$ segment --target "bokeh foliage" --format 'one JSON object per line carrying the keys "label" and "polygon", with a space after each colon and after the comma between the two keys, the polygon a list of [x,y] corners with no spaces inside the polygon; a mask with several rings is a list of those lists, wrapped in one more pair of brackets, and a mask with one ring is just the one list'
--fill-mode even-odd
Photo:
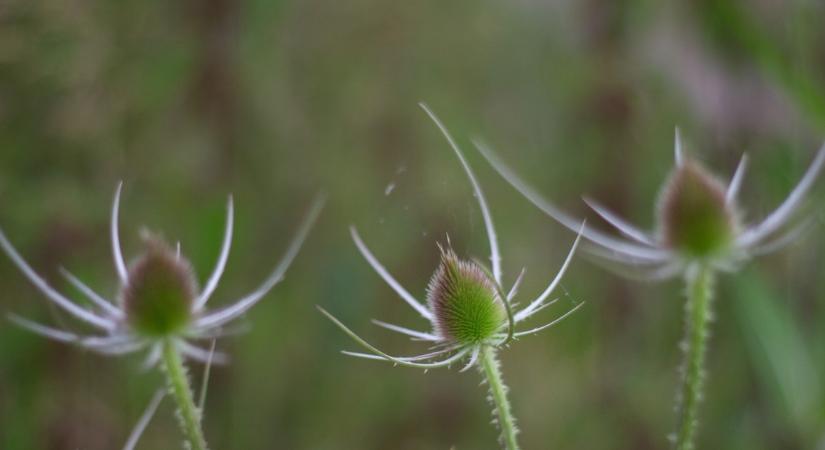
{"label": "bokeh foliage", "polygon": [[[689,151],[726,176],[744,150],[753,162],[742,195],[748,219],[760,217],[785,195],[811,159],[825,132],[825,8],[820,2],[652,1],[332,1],[203,0],[142,2],[15,0],[0,3],[0,223],[26,256],[59,287],[68,290],[55,270],[62,263],[111,296],[117,293],[106,234],[110,200],[117,180],[127,182],[122,215],[124,247],[131,256],[139,249],[138,229],[144,225],[180,242],[203,280],[218,252],[226,193],[236,195],[237,233],[227,273],[215,300],[235,298],[254,286],[277,260],[315,190],[331,194],[325,213],[288,277],[248,318],[249,332],[219,344],[233,356],[230,366],[214,370],[206,415],[206,429],[215,449],[493,449],[496,435],[476,372],[402,370],[339,355],[348,340],[315,312],[314,303],[322,305],[384,347],[402,353],[418,347],[368,324],[373,316],[408,325],[423,325],[368,268],[347,238],[347,225],[353,223],[392,272],[419,297],[439,259],[435,242],[450,237],[459,254],[482,257],[488,255],[480,215],[457,161],[416,103],[427,100],[466,146],[469,136],[483,136],[548,197],[584,215],[579,195],[586,192],[639,223],[652,223],[655,194],[671,165],[672,127],[681,125]],[[563,283],[567,297],[542,316],[549,319],[580,299],[589,304],[553,330],[525,340],[502,357],[525,448],[664,449],[671,424],[682,315],[680,284],[647,285],[622,280],[581,256]],[[821,219],[801,244],[749,264],[741,275],[722,278],[709,363],[711,372],[700,440],[701,448],[808,449],[825,447],[825,293],[821,182],[810,206]],[[117,449],[160,380],[157,373],[139,372],[140,358],[110,360],[47,341],[4,323],[0,325],[0,449]],[[560,263],[573,236],[533,209],[469,151],[489,198],[502,241],[507,280],[528,265],[523,295],[537,294]],[[0,258],[0,308],[54,323],[65,322],[4,258]],[[142,448],[173,448],[181,441],[167,402],[146,433]]]}

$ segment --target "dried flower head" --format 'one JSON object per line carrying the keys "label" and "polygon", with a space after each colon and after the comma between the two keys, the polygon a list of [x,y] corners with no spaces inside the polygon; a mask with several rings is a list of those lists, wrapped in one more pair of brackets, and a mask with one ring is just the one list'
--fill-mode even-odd
{"label": "dried flower head", "polygon": [[379,321],[373,321],[378,326],[407,335],[413,339],[427,341],[438,346],[435,350],[418,356],[406,357],[391,356],[368,343],[325,310],[319,307],[320,311],[370,353],[344,352],[349,355],[370,359],[385,360],[402,365],[427,369],[448,366],[461,360],[469,355],[469,360],[463,370],[473,367],[484,349],[501,347],[515,338],[536,333],[557,323],[585,304],[579,303],[560,317],[545,325],[523,331],[516,331],[515,327],[541,310],[553,304],[557,299],[548,301],[571,262],[581,236],[575,240],[561,268],[549,285],[538,297],[522,309],[515,311],[513,301],[525,270],[517,276],[510,290],[505,294],[503,289],[501,260],[497,237],[489,208],[479,183],[460,149],[441,122],[426,106],[422,106],[444,135],[460,162],[472,186],[483,217],[491,251],[491,272],[478,262],[462,260],[449,248],[440,247],[441,261],[430,281],[425,303],[420,301],[408,291],[391,275],[366,246],[353,226],[350,230],[354,243],[368,263],[403,300],[429,322],[431,331],[419,331]]}
{"label": "dried flower head", "polygon": [[[224,326],[240,317],[259,301],[281,280],[300,248],[323,205],[322,199],[316,200],[282,259],[265,281],[254,291],[227,306],[209,311],[206,306],[218,284],[226,265],[231,245],[233,228],[233,202],[231,196],[228,201],[225,232],[217,263],[202,289],[198,289],[195,274],[188,260],[157,236],[143,232],[143,253],[127,268],[120,249],[118,216],[121,188],[120,183],[115,192],[111,220],[111,237],[115,268],[120,282],[119,294],[114,301],[106,299],[65,269],[60,272],[96,307],[91,309],[80,306],[56,290],[31,268],[0,230],[0,246],[23,273],[46,297],[72,316],[98,330],[103,334],[85,336],[46,326],[15,315],[9,316],[15,323],[34,332],[55,340],[75,344],[87,349],[107,355],[119,355],[150,348],[147,365],[154,365],[160,357],[162,343],[172,340],[180,352],[192,359],[206,362],[210,352],[190,343],[189,340],[212,339],[224,335]],[[216,355],[216,362],[221,361],[221,355]]]}
{"label": "dried flower head", "polygon": [[[684,156],[678,128],[675,137],[675,168],[665,184],[659,200],[657,232],[647,232],[629,223],[594,200],[585,198],[585,202],[599,215],[628,239],[617,238],[593,229],[586,229],[583,234],[588,241],[587,250],[608,261],[625,265],[630,275],[651,280],[660,280],[683,274],[696,263],[706,264],[715,269],[730,270],[749,257],[774,251],[795,239],[813,223],[809,217],[786,231],[782,231],[799,208],[803,200],[825,163],[825,144],[821,147],[812,163],[797,185],[779,207],[758,223],[744,225],[736,202],[747,164],[747,156],[743,155],[731,181],[726,185],[709,173],[697,162]],[[549,216],[571,230],[577,230],[579,221],[549,202],[523,181],[486,146],[476,141],[476,146],[494,168],[516,189]]]}

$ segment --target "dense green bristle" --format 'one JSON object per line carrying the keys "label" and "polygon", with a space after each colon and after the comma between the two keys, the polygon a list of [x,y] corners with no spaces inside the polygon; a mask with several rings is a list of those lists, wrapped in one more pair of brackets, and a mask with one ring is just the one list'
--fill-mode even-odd
{"label": "dense green bristle", "polygon": [[149,237],[146,241],[146,252],[131,267],[126,285],[122,293],[128,321],[138,333],[151,337],[165,337],[176,334],[186,327],[191,317],[191,307],[196,295],[196,287],[190,264],[174,252],[164,243],[158,239]]}
{"label": "dense green bristle", "polygon": [[693,161],[686,161],[671,176],[663,191],[659,206],[660,224],[663,240],[666,245],[692,258],[707,258],[727,250],[734,240],[737,227],[736,213],[730,205],[726,204],[724,186],[697,163]]}
{"label": "dense green bristle", "polygon": [[479,343],[491,338],[500,328],[506,319],[506,314],[494,284],[480,267],[472,262],[460,261],[452,251],[442,251],[442,263],[431,279],[428,290],[428,302],[435,315],[435,328],[443,337],[463,343]]}

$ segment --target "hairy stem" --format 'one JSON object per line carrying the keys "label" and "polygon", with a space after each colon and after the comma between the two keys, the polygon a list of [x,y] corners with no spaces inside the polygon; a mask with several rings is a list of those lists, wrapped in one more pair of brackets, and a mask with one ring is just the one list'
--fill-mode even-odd
{"label": "hairy stem", "polygon": [[207,444],[201,426],[201,412],[195,404],[191,387],[181,356],[174,342],[170,339],[163,343],[163,361],[169,387],[178,406],[178,414],[181,428],[190,447],[194,450],[207,450]]}
{"label": "hairy stem", "polygon": [[499,426],[501,431],[501,441],[505,450],[520,450],[516,438],[518,432],[507,396],[507,388],[502,379],[499,362],[496,355],[496,350],[493,346],[482,346],[479,361],[489,387],[491,400],[494,404]]}
{"label": "hairy stem", "polygon": [[695,450],[695,434],[698,423],[698,408],[703,395],[705,372],[704,366],[707,343],[709,335],[709,323],[712,316],[711,305],[712,298],[713,272],[711,268],[704,266],[699,266],[695,270],[691,270],[686,278],[687,290],[685,339],[683,343],[684,349],[683,373],[682,383],[677,398],[677,407],[678,421],[677,428],[674,434],[674,450]]}

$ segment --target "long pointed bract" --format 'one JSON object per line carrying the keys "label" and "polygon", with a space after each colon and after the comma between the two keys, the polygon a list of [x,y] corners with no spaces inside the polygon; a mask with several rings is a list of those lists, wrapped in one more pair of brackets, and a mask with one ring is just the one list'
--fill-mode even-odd
{"label": "long pointed bract", "polygon": [[561,316],[554,320],[542,326],[525,331],[515,333],[515,336],[518,337],[524,336],[536,333],[552,326],[560,322],[573,313],[585,304],[584,302],[578,304],[572,308],[567,312]]}
{"label": "long pointed bract", "polygon": [[[432,359],[437,356],[439,356],[457,349],[457,347],[451,347],[420,355],[405,357],[395,357],[393,358],[407,362],[413,362]],[[370,353],[355,352],[346,350],[342,350],[341,353],[350,356],[366,359],[387,361],[385,357]]]}
{"label": "long pointed bract", "polygon": [[414,330],[389,323],[377,320],[373,320],[372,322],[377,325],[384,328],[422,340],[436,342],[442,341],[442,338],[434,334]]}
{"label": "long pointed bract", "polygon": [[449,132],[440,120],[425,103],[419,103],[420,107],[426,112],[440,130],[459,159],[472,185],[476,197],[480,207],[488,236],[491,253],[491,262],[494,279],[501,286],[502,280],[501,257],[496,233],[490,211],[482,190],[473,172],[461,150]]}
{"label": "long pointed bract", "polygon": [[160,359],[162,355],[162,345],[155,343],[157,344],[152,345],[144,360],[141,364],[141,370],[147,371],[152,368],[156,366]]}
{"label": "long pointed bract", "polygon": [[582,200],[601,217],[623,234],[643,244],[653,247],[658,246],[654,238],[642,230],[632,225],[596,201],[586,197]]}
{"label": "long pointed bract", "polygon": [[215,364],[222,365],[228,363],[228,356],[222,353],[213,351],[195,346],[181,339],[178,343],[179,349],[181,353],[191,359],[204,363]]}
{"label": "long pointed bract", "polygon": [[428,320],[432,320],[433,316],[431,312],[399,283],[384,267],[371,252],[363,242],[354,226],[350,226],[350,231],[352,239],[363,256],[375,271],[399,296],[422,316]]}
{"label": "long pointed bract", "polygon": [[476,346],[473,350],[468,362],[460,371],[461,372],[465,372],[471,368],[477,363],[481,349],[481,347],[480,346]]}
{"label": "long pointed bract", "polygon": [[546,300],[532,310],[528,316],[522,317],[522,320],[526,320],[532,317],[536,314],[545,309],[552,306],[563,297],[556,297],[550,300]]}
{"label": "long pointed bract", "polygon": [[17,325],[29,331],[47,338],[62,342],[71,343],[79,342],[80,337],[76,334],[43,325],[38,323],[14,314],[9,314],[8,319]]}
{"label": "long pointed bract", "polygon": [[811,229],[815,223],[815,219],[813,217],[809,217],[777,237],[769,241],[760,243],[754,247],[747,250],[751,255],[762,255],[770,253],[792,243],[803,234]]}
{"label": "long pointed bract", "polygon": [[680,130],[677,125],[674,132],[674,158],[676,165],[680,167],[684,163],[683,149]]}
{"label": "long pointed bract", "polygon": [[226,220],[224,236],[218,260],[214,269],[203,290],[194,303],[194,307],[196,311],[203,308],[216,288],[225,268],[230,251],[233,233],[233,221],[234,214],[233,209],[233,199],[231,195],[228,200],[227,207]]}
{"label": "long pointed bract", "polygon": [[513,298],[517,295],[518,291],[526,271],[526,268],[522,268],[512,286],[510,290],[507,294],[507,302],[511,302]]}
{"label": "long pointed bract", "polygon": [[580,230],[566,258],[557,274],[542,294],[535,300],[526,307],[514,315],[514,321],[517,322],[521,321],[529,317],[545,300],[554,290],[563,277],[572,261],[586,226],[586,224],[582,223]]}
{"label": "long pointed bract", "polygon": [[122,450],[134,450],[135,447],[145,429],[154,415],[165,394],[164,389],[159,389],[154,395],[141,417],[135,426]]}
{"label": "long pointed bract", "polygon": [[99,316],[77,305],[58,292],[52,287],[30,267],[8,240],[2,230],[0,230],[0,245],[10,258],[30,281],[48,298],[67,312],[79,319],[99,328],[106,330],[112,330],[115,325],[113,322]]}
{"label": "long pointed bract", "polygon": [[599,258],[631,265],[642,266],[657,266],[675,259],[675,254],[668,258],[660,260],[654,260],[643,258],[609,249],[594,243],[591,241],[584,242],[582,246],[584,251]]}
{"label": "long pointed bract", "polygon": [[726,204],[732,205],[736,198],[741,187],[742,181],[743,181],[748,161],[747,153],[743,154],[727,189],[725,199]]}
{"label": "long pointed bract", "polygon": [[[486,146],[476,140],[475,145],[482,154],[499,174],[528,200],[550,217],[572,231],[577,232],[581,221],[567,214],[545,199],[521,179],[507,166]],[[598,231],[587,229],[583,236],[595,244],[614,252],[620,253],[629,257],[655,262],[665,261],[670,258],[669,252],[657,249],[653,249],[614,238]]]}
{"label": "long pointed bract", "polygon": [[387,360],[397,364],[410,367],[427,369],[447,366],[462,358],[469,350],[463,349],[449,358],[435,363],[415,363],[402,360],[387,354],[370,344],[347,327],[335,317],[319,306],[316,306],[319,311],[337,326],[346,334],[356,342],[367,350]]}
{"label": "long pointed bract", "polygon": [[781,205],[756,226],[744,232],[740,239],[743,244],[747,246],[756,243],[781,227],[799,206],[802,200],[812,185],[825,163],[825,144],[823,144],[813,162],[797,185]]}
{"label": "long pointed bract", "polygon": [[213,339],[210,345],[209,353],[204,369],[203,375],[201,379],[201,386],[198,403],[198,409],[203,412],[205,405],[211,369],[215,353],[216,344],[216,340]]}
{"label": "long pointed bract", "polygon": [[323,197],[318,197],[314,202],[282,259],[271,274],[258,289],[229,306],[207,315],[196,321],[196,328],[207,328],[221,325],[240,316],[253,306],[280,281],[296,256],[325,203]]}
{"label": "long pointed bract", "polygon": [[103,309],[111,315],[119,318],[123,317],[123,312],[106,299],[92,289],[81,280],[64,268],[61,267],[59,270],[64,277],[76,288],[80,291],[91,301]]}
{"label": "long pointed bract", "polygon": [[624,271],[620,271],[614,267],[609,269],[627,278],[642,281],[652,282],[661,281],[675,277],[684,273],[686,262],[679,260],[675,260],[656,267],[648,269],[641,269],[634,271],[630,269]]}
{"label": "long pointed bract", "polygon": [[89,350],[105,354],[122,354],[131,352],[139,349],[143,347],[144,343],[139,341],[128,335],[96,336],[82,336],[69,332],[44,325],[14,314],[8,314],[9,320],[24,329],[47,338],[61,342],[73,344]]}
{"label": "long pointed bract", "polygon": [[122,253],[119,236],[119,205],[123,182],[121,181],[117,185],[113,202],[110,228],[111,226],[111,242],[114,261],[117,273],[121,283],[125,284],[128,277],[128,273]]}
{"label": "long pointed bract", "polygon": [[129,334],[123,333],[121,334],[115,334],[107,336],[92,336],[80,337],[80,344],[89,348],[95,349],[96,348],[116,346],[125,345],[129,345],[138,341],[135,337]]}

